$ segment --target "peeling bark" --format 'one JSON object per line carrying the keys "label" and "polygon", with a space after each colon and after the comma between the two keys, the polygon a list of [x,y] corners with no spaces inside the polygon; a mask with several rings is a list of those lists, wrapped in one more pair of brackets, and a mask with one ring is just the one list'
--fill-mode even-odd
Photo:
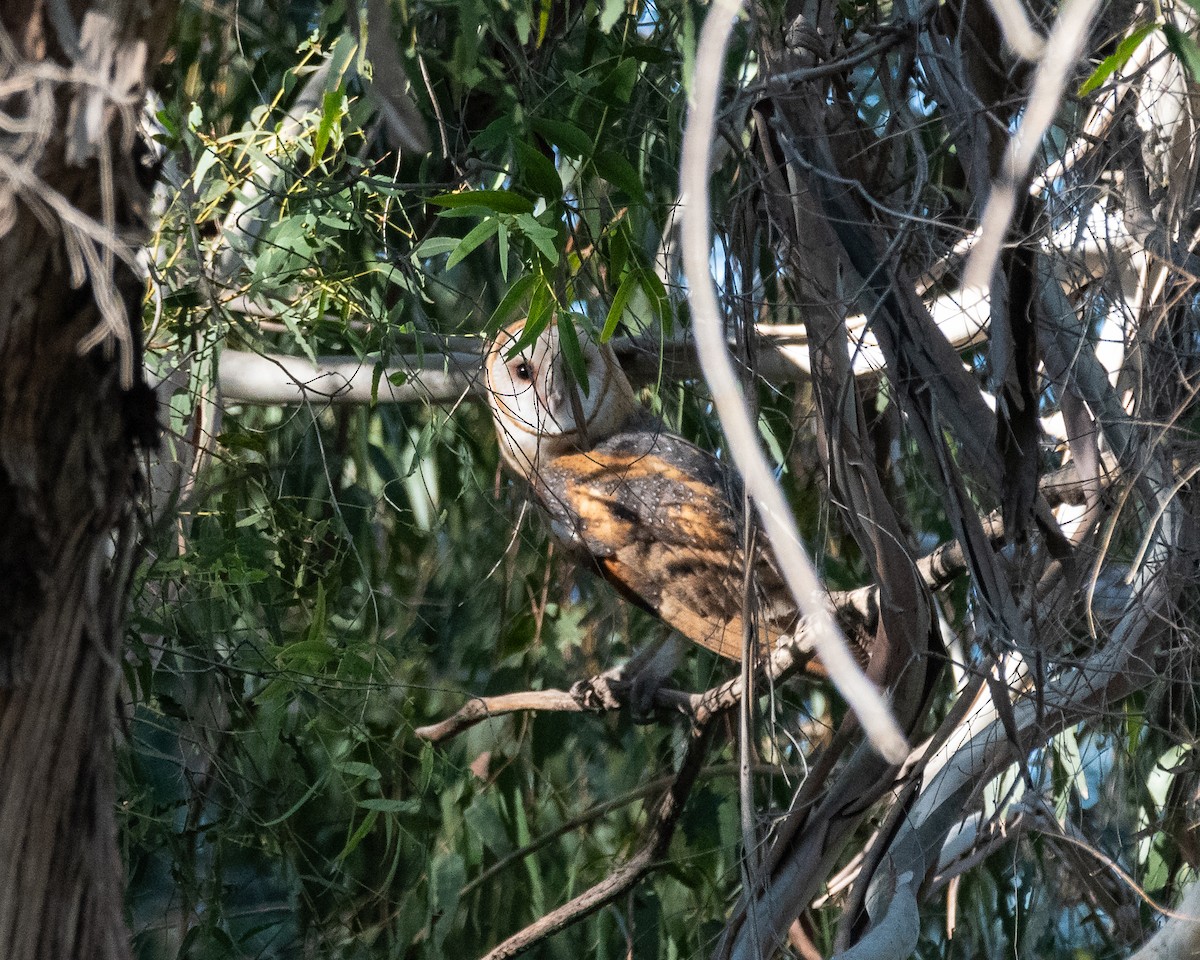
{"label": "peeling bark", "polygon": [[0,574],[6,608],[0,616],[0,905],[0,955],[13,960],[129,957],[130,948],[123,918],[123,881],[116,834],[112,733],[121,636],[134,539],[133,508],[138,491],[137,446],[153,435],[153,394],[141,383],[140,321],[141,282],[132,264],[144,228],[145,194],[137,164],[135,129],[144,93],[146,67],[160,55],[174,6],[164,3],[16,1],[0,10],[0,112],[6,121],[0,143],[0,401]]}

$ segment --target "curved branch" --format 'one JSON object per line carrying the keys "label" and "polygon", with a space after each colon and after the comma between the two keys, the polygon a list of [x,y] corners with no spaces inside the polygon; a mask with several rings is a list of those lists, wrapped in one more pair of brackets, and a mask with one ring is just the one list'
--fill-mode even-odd
{"label": "curved branch", "polygon": [[601,882],[504,941],[487,954],[482,960],[501,960],[518,955],[545,938],[594,912],[623,894],[662,861],[666,853],[687,797],[699,774],[711,739],[712,724],[706,724],[693,731],[678,773],[654,811],[647,841],[638,852]]}
{"label": "curved branch", "polygon": [[1018,128],[1013,134],[981,219],[981,239],[968,260],[964,287],[983,289],[988,288],[1024,182],[1060,105],[1071,70],[1077,63],[1100,4],[1098,0],[1066,0],[1046,40],[1043,55],[1037,69],[1027,108]]}
{"label": "curved branch", "polygon": [[795,600],[808,619],[814,647],[836,687],[859,718],[870,741],[882,755],[898,763],[908,754],[908,745],[887,704],[856,663],[844,639],[825,606],[822,589],[801,544],[796,525],[759,444],[730,362],[709,267],[710,253],[708,182],[709,155],[715,127],[715,111],[726,45],[741,4],[736,0],[716,0],[708,13],[697,50],[693,100],[684,136],[681,187],[683,257],[700,361],[732,453],[757,508],[776,557]]}
{"label": "curved branch", "polygon": [[[927,782],[893,841],[882,871],[874,880],[867,899],[881,901],[874,927],[891,927],[900,921],[892,912],[906,915],[933,858],[937,856],[945,837],[979,795],[979,790],[1012,762],[1011,739],[995,703],[985,700],[931,759],[926,772]],[[1156,675],[1152,669],[1133,669],[1148,632],[1157,622],[1169,594],[1164,578],[1158,576],[1148,584],[1143,595],[1135,600],[1105,646],[1074,669],[1066,671],[1042,692],[1026,693],[1010,706],[1013,725],[1023,744],[1042,743],[1070,725],[1091,716],[1100,705],[1123,696],[1151,682]],[[890,897],[885,894],[890,876],[908,877],[907,882],[899,882]],[[916,948],[916,935],[894,956],[906,955]]]}

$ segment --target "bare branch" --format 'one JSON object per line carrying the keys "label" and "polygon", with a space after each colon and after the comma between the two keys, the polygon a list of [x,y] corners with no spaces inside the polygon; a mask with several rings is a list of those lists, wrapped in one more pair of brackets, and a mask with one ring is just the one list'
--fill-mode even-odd
{"label": "bare branch", "polygon": [[569,902],[545,915],[533,924],[509,938],[485,955],[484,960],[501,960],[518,955],[546,937],[593,913],[625,892],[659,864],[666,853],[687,797],[699,774],[710,742],[712,725],[706,724],[693,731],[678,773],[654,811],[645,845],[624,864],[614,870],[602,881]]}
{"label": "bare branch", "polygon": [[1004,34],[1004,38],[1017,54],[1027,60],[1037,60],[1042,56],[1046,43],[1029,22],[1020,0],[989,0],[990,5]]}
{"label": "bare branch", "polygon": [[1071,70],[1075,68],[1099,5],[1099,0],[1067,0],[1049,34],[1020,127],[1013,135],[981,220],[981,239],[968,260],[964,287],[982,289],[988,288],[1022,188],[1061,102]]}
{"label": "bare branch", "polygon": [[1188,888],[1170,919],[1138,950],[1130,956],[1130,960],[1180,960],[1187,957],[1193,957],[1200,953],[1200,882],[1193,882]]}
{"label": "bare branch", "polygon": [[846,643],[825,606],[821,587],[801,544],[794,521],[757,440],[755,430],[743,403],[725,344],[725,338],[709,270],[710,252],[708,185],[709,153],[714,136],[716,105],[727,41],[741,5],[737,0],[716,0],[707,15],[697,52],[692,104],[684,137],[681,202],[684,209],[683,254],[700,360],[734,458],[742,473],[793,596],[808,619],[814,647],[836,687],[861,720],[865,732],[882,755],[898,762],[909,752],[907,744],[886,703],[856,663]]}
{"label": "bare branch", "polygon": [[224,351],[220,363],[220,382],[225,401],[264,404],[304,403],[308,402],[366,404],[376,402],[453,403],[475,390],[479,361],[476,354],[414,355],[399,358],[395,366],[386,369],[368,360],[333,357],[318,358],[317,364],[296,356],[258,354],[242,351]]}

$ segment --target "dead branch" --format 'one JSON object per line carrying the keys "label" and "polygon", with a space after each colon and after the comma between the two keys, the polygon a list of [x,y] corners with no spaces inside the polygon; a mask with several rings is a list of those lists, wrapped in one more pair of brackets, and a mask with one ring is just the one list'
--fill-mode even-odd
{"label": "dead branch", "polygon": [[657,866],[666,853],[687,797],[699,774],[711,740],[712,723],[706,723],[693,730],[677,775],[653,812],[646,842],[639,851],[602,881],[569,902],[554,910],[503,942],[487,954],[482,960],[501,960],[518,955],[554,933],[589,915],[621,895]]}

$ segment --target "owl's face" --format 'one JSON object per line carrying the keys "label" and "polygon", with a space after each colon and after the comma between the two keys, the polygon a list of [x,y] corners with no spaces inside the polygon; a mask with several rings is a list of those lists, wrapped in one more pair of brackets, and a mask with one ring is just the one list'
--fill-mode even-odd
{"label": "owl's face", "polygon": [[554,322],[531,344],[513,356],[507,356],[523,331],[524,319],[505,328],[492,343],[484,362],[488,396],[498,432],[503,459],[516,471],[531,480],[548,458],[572,450],[584,449],[617,430],[637,408],[633,392],[610,347],[596,343],[580,330],[580,346],[588,373],[587,392],[571,382],[561,351],[558,327]]}

